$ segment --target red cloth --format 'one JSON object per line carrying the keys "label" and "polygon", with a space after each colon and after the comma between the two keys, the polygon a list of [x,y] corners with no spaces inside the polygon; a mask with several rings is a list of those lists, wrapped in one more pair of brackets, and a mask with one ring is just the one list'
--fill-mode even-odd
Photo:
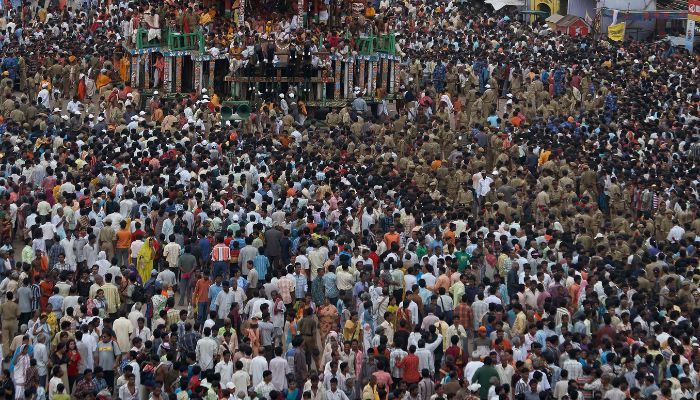
{"label": "red cloth", "polygon": [[419,361],[418,357],[414,354],[409,354],[398,362],[395,364],[399,368],[403,368],[404,372],[403,380],[407,383],[415,383],[419,382],[421,378],[419,370]]}

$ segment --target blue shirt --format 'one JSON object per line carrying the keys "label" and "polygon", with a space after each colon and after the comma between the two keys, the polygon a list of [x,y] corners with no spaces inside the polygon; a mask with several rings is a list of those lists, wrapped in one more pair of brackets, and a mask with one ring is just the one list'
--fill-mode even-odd
{"label": "blue shirt", "polygon": [[62,296],[58,294],[55,294],[50,297],[49,296],[48,303],[52,305],[52,310],[56,316],[57,319],[60,319],[62,316],[63,296]]}
{"label": "blue shirt", "polygon": [[247,290],[249,283],[244,277],[240,276],[239,277],[237,281],[238,286],[242,288],[243,290]]}
{"label": "blue shirt", "polygon": [[487,122],[493,127],[497,127],[498,125],[498,118],[496,115],[492,115],[487,118]]}
{"label": "blue shirt", "polygon": [[419,290],[419,296],[420,296],[423,303],[423,304],[427,304],[426,305],[430,303],[430,297],[431,297],[433,293],[425,288],[421,287]]}
{"label": "blue shirt", "polygon": [[200,259],[205,260],[209,260],[211,256],[212,246],[208,238],[204,237],[200,239],[199,243],[200,255]]}
{"label": "blue shirt", "polygon": [[269,259],[264,255],[259,255],[253,258],[253,264],[258,274],[259,279],[264,280],[267,274],[270,264]]}
{"label": "blue shirt", "polygon": [[212,284],[209,289],[208,293],[208,297],[210,304],[210,310],[214,311],[216,308],[215,300],[218,295],[223,289],[222,285]]}
{"label": "blue shirt", "polygon": [[331,298],[337,298],[339,294],[336,281],[336,274],[332,272],[328,272],[323,276],[323,280],[325,291],[326,297]]}
{"label": "blue shirt", "polygon": [[356,283],[353,289],[353,294],[356,299],[358,297],[367,289],[367,285],[361,281]]}

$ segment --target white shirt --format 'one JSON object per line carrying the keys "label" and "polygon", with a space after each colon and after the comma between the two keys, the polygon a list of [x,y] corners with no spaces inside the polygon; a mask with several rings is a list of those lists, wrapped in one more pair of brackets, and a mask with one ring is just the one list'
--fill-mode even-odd
{"label": "white shirt", "polygon": [[472,378],[475,373],[480,367],[484,365],[483,362],[479,361],[472,361],[468,362],[464,369],[464,377],[468,382],[472,382]]}
{"label": "white shirt", "polygon": [[[52,240],[54,237],[55,232],[56,234],[56,227],[49,221],[48,221],[43,224],[40,227],[42,231],[42,238],[45,240]],[[46,249],[47,251],[50,249]]]}
{"label": "white shirt", "polygon": [[252,359],[250,366],[250,372],[253,387],[257,387],[262,381],[264,371],[268,370],[268,363],[264,356],[259,355]]}
{"label": "white shirt", "polygon": [[[57,387],[58,385],[63,383],[62,379],[58,377],[52,377],[49,382],[49,400],[53,400],[54,395],[57,394]],[[64,389],[64,393],[68,392]]]}
{"label": "white shirt", "polygon": [[45,344],[37,342],[33,347],[33,356],[35,360],[36,358],[37,364],[37,368],[39,376],[46,376],[47,374],[48,353]]}
{"label": "white shirt", "polygon": [[325,393],[326,400],[348,400],[348,398],[346,394],[341,390],[337,387],[335,392],[328,390]]}
{"label": "white shirt", "polygon": [[232,377],[232,381],[236,389],[236,395],[241,394],[239,393],[247,394],[247,389],[250,385],[251,381],[250,376],[245,370],[241,369],[241,370],[235,372]]}
{"label": "white shirt", "polygon": [[164,270],[160,272],[157,276],[157,280],[172,287],[176,284],[176,276],[173,271],[172,271],[168,269],[164,269]]}
{"label": "white shirt", "polygon": [[[417,325],[419,322],[418,308],[416,303],[412,301],[410,301],[408,308],[410,312],[411,316],[411,320],[412,324]],[[403,308],[403,301],[399,306],[399,308]]]}
{"label": "white shirt", "polygon": [[667,241],[671,242],[675,242],[681,240],[685,232],[685,229],[677,225],[674,225],[670,230],[667,236]]}
{"label": "white shirt", "polygon": [[485,197],[487,193],[491,190],[490,185],[492,181],[493,183],[493,179],[487,176],[487,177],[483,178],[478,181],[478,187],[477,192],[480,197]]}
{"label": "white shirt", "polygon": [[203,337],[197,342],[196,349],[196,360],[203,370],[210,369],[214,367],[213,363],[213,359],[214,355],[218,348],[218,343],[213,338],[209,337]]}
{"label": "white shirt", "polygon": [[[269,368],[272,373],[272,383],[275,387],[276,390],[280,391],[286,388],[287,383],[286,376],[291,370],[287,361],[285,358],[280,356],[273,358],[270,362]],[[222,378],[222,382],[226,382]]]}
{"label": "white shirt", "polygon": [[230,359],[227,364],[223,359],[217,363],[215,369],[215,373],[219,373],[221,377],[221,382],[228,382],[232,381],[232,378],[234,370],[234,364]]}
{"label": "white shirt", "polygon": [[229,292],[223,291],[219,292],[215,300],[215,303],[217,307],[218,318],[223,319],[227,317],[230,311],[232,305],[235,301],[235,293],[229,289]]}

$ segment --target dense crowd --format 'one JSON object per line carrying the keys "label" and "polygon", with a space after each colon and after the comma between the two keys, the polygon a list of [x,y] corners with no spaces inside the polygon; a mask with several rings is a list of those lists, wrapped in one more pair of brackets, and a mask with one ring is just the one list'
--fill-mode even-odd
{"label": "dense crowd", "polygon": [[[303,400],[697,400],[700,387],[700,272],[698,268],[700,144],[698,61],[693,56],[660,40],[611,42],[595,37],[571,37],[479,2],[411,0],[362,4],[311,1],[307,21],[297,18],[298,2],[259,2],[271,20],[249,16],[240,27],[236,1],[232,17],[214,7],[173,2],[80,2],[55,0],[41,4],[9,2],[0,21],[1,80],[0,85],[0,319],[3,363],[0,378],[0,399],[79,400],[242,399]],[[281,50],[355,52],[358,34],[394,32],[405,65],[398,77],[401,90],[393,105],[369,106],[360,87],[355,100],[317,120],[296,87],[255,102],[249,121],[221,123],[219,94],[206,90],[175,97],[162,95],[163,60],[153,65],[154,93],[146,99],[130,82],[128,50],[142,28],[150,42],[161,40],[169,31],[206,33],[206,52],[232,54],[232,70],[257,60],[262,45]]]}

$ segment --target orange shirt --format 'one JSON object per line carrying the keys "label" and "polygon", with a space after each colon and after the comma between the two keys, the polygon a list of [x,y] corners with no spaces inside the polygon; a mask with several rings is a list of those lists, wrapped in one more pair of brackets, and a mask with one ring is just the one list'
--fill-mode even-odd
{"label": "orange shirt", "polygon": [[462,108],[462,104],[458,96],[453,103],[453,108],[455,113],[456,113],[460,112]]}
{"label": "orange shirt", "polygon": [[446,274],[442,274],[437,277],[435,285],[433,287],[433,291],[437,294],[439,294],[439,289],[441,288],[445,288],[446,294],[450,287],[450,279]]}
{"label": "orange shirt", "polygon": [[212,282],[207,278],[199,278],[196,283],[195,288],[192,299],[194,304],[201,303],[206,303],[208,300],[208,296],[209,288]]}
{"label": "orange shirt", "polygon": [[130,248],[131,244],[131,234],[129,230],[128,229],[125,229],[121,230],[117,230],[116,235],[117,239],[116,248]]}
{"label": "orange shirt", "polygon": [[572,300],[571,299],[571,304],[572,306],[576,305],[577,307],[579,298],[580,285],[579,285],[575,283],[569,287],[569,294]]}
{"label": "orange shirt", "polygon": [[[504,338],[502,342],[501,343],[503,347],[503,350],[510,350],[512,349],[512,345],[509,340],[508,340]],[[496,346],[495,341],[492,341],[492,348],[496,348],[494,347]]]}
{"label": "orange shirt", "polygon": [[456,241],[456,236],[454,231],[448,229],[444,232],[443,237],[444,241],[448,244],[450,244],[455,245]]}
{"label": "orange shirt", "polygon": [[393,233],[387,232],[384,236],[384,242],[387,247],[387,249],[391,249],[391,243],[398,243],[396,244],[400,246],[400,236],[397,231]]}

